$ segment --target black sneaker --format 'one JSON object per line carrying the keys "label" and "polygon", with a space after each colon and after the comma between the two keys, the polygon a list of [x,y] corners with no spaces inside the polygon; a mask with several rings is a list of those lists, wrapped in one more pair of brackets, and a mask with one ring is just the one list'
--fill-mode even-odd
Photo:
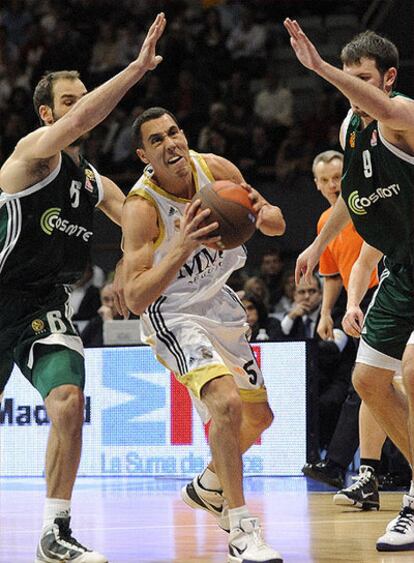
{"label": "black sneaker", "polygon": [[359,470],[359,475],[353,478],[354,482],[351,486],[338,491],[338,493],[334,495],[334,504],[342,506],[354,506],[363,510],[379,510],[380,506],[378,487],[378,480],[373,469],[368,466],[361,466]]}
{"label": "black sneaker", "polygon": [[38,544],[35,563],[53,563],[57,562],[72,563],[108,563],[107,558],[102,555],[83,546],[72,536],[72,532],[70,528],[70,518],[56,518],[51,526],[44,530]]}
{"label": "black sneaker", "polygon": [[306,463],[302,469],[302,473],[306,476],[336,488],[337,489],[341,489],[344,485],[345,471],[329,460],[325,460],[317,463]]}

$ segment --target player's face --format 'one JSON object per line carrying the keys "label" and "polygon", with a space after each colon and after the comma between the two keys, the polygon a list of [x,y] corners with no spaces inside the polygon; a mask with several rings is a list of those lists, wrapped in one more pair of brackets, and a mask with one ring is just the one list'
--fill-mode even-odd
{"label": "player's face", "polygon": [[342,160],[338,158],[336,158],[327,163],[320,161],[315,168],[315,175],[314,180],[317,188],[328,201],[329,201],[330,205],[334,205],[341,192],[341,181],[343,165]]}
{"label": "player's face", "polygon": [[184,133],[170,115],[165,114],[160,117],[146,122],[142,125],[141,130],[143,145],[143,149],[137,149],[137,153],[140,159],[145,163],[150,163],[154,170],[155,176],[159,178],[167,178],[173,176],[179,178],[191,177],[191,169],[188,143]]}
{"label": "player's face", "polygon": [[[375,60],[362,57],[359,64],[343,65],[344,72],[350,75],[358,78],[384,91],[386,82],[385,77],[377,68]],[[366,119],[371,117],[357,106],[350,101],[352,110],[355,113]]]}
{"label": "player's face", "polygon": [[310,313],[317,309],[322,299],[321,289],[320,291],[317,280],[312,276],[311,282],[307,282],[302,278],[295,291],[294,299],[296,303],[302,303],[307,305],[308,311]]}
{"label": "player's face", "polygon": [[[72,109],[72,108],[87,92],[85,85],[78,79],[68,79],[62,78],[55,81],[53,85],[53,106],[52,111],[53,121],[57,121]],[[74,146],[78,145],[87,137],[87,133],[73,143]]]}

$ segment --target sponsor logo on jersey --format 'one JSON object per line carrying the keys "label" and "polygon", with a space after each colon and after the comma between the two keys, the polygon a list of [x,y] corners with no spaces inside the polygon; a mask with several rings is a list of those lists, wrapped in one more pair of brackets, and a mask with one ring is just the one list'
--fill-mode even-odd
{"label": "sponsor logo on jersey", "polygon": [[351,132],[349,139],[349,143],[351,148],[355,148],[356,138],[356,132],[354,131]]}
{"label": "sponsor logo on jersey", "polygon": [[356,215],[366,215],[367,213],[366,209],[372,205],[376,203],[381,199],[385,199],[390,198],[400,193],[400,188],[399,184],[393,184],[385,188],[379,188],[367,196],[361,197],[360,198],[358,190],[353,191],[348,198],[348,205],[351,211]]}
{"label": "sponsor logo on jersey", "polygon": [[70,222],[66,219],[62,219],[60,216],[61,212],[61,208],[48,208],[42,215],[40,219],[40,224],[41,228],[49,237],[55,229],[65,233],[69,236],[73,236],[78,238],[82,238],[87,243],[94,232],[88,230],[84,227]]}
{"label": "sponsor logo on jersey", "polygon": [[44,329],[44,324],[43,320],[39,319],[36,319],[32,321],[31,325],[34,332],[38,333],[43,331]]}
{"label": "sponsor logo on jersey", "polygon": [[222,266],[223,262],[223,252],[221,251],[203,248],[200,251],[191,256],[191,260],[187,261],[180,270],[177,276],[178,279],[188,278],[188,283],[194,283],[212,273]]}
{"label": "sponsor logo on jersey", "polygon": [[370,143],[371,147],[373,147],[377,146],[378,142],[378,136],[377,131],[378,130],[374,129],[371,136]]}

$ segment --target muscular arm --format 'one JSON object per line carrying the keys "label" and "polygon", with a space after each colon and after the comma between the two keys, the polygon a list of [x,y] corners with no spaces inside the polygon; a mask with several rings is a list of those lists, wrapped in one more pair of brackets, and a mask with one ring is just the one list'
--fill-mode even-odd
{"label": "muscular arm", "polygon": [[347,310],[342,322],[342,326],[347,334],[354,337],[359,337],[362,329],[364,318],[364,314],[360,307],[360,304],[368,288],[372,272],[377,265],[382,256],[381,252],[364,242],[361,249],[360,254],[351,271],[348,289],[348,295]]}
{"label": "muscular arm", "polygon": [[300,62],[305,66],[332,84],[357,106],[380,123],[391,130],[398,131],[408,131],[414,127],[414,102],[401,97],[391,98],[380,89],[331,65],[322,59],[315,47],[302,30],[297,22],[287,19],[284,24],[291,37],[291,44]]}
{"label": "muscular arm", "polygon": [[304,275],[308,282],[311,280],[312,274],[323,252],[329,243],[346,225],[350,219],[349,211],[342,197],[343,196],[339,196],[326,223],[319,234],[308,248],[300,254],[297,260],[295,272],[295,280],[298,285],[301,275]]}
{"label": "muscular arm", "polygon": [[359,256],[352,268],[349,282],[348,291],[347,309],[353,306],[359,306],[369,286],[372,272],[383,255],[380,251],[364,242],[361,248]]}
{"label": "muscular arm", "polygon": [[138,58],[122,71],[93,91],[82,97],[73,107],[70,111],[50,126],[42,127],[20,140],[13,153],[0,170],[0,184],[3,190],[9,193],[16,193],[27,187],[26,175],[29,162],[35,160],[53,160],[50,164],[51,169],[55,168],[59,152],[70,145],[85,133],[103,121],[129,89],[140,80],[147,71],[156,67],[162,59],[155,55],[156,44],[165,26],[165,19],[163,14],[159,14],[150,29],[139,54]]}
{"label": "muscular arm", "polygon": [[217,222],[212,223],[205,227],[200,228],[201,223],[208,217],[209,210],[205,210],[196,215],[200,202],[188,206],[181,221],[180,230],[177,234],[168,254],[157,264],[153,265],[154,255],[154,244],[159,234],[157,223],[157,213],[154,207],[147,201],[139,197],[134,197],[126,200],[122,214],[123,242],[124,250],[123,271],[126,303],[129,309],[137,315],[142,314],[149,305],[156,300],[175,278],[179,270],[194,250],[204,242],[216,243],[220,237],[208,238],[209,233],[217,228]]}
{"label": "muscular arm", "polygon": [[338,275],[336,276],[330,276],[324,277],[322,302],[320,318],[317,329],[318,334],[323,340],[334,339],[333,326],[332,311],[341,291],[343,285],[341,277]]}
{"label": "muscular arm", "polygon": [[102,211],[115,223],[120,226],[121,224],[121,220],[122,208],[125,200],[125,196],[117,185],[107,177],[101,176],[102,183],[104,192],[104,196],[101,202],[99,203],[98,208]]}
{"label": "muscular arm", "polygon": [[280,236],[284,234],[286,226],[283,215],[279,207],[271,205],[259,192],[247,184],[240,171],[235,165],[225,158],[215,155],[209,154],[204,157],[213,175],[216,180],[230,180],[236,183],[245,185],[249,192],[249,197],[253,203],[253,207],[257,214],[256,228],[264,234],[268,236]]}

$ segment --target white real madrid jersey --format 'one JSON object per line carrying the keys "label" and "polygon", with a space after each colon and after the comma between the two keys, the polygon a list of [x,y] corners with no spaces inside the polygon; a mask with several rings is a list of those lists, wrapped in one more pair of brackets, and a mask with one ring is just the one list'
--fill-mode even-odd
{"label": "white real madrid jersey", "polygon": [[[201,246],[189,257],[178,273],[174,281],[164,290],[163,294],[166,298],[163,303],[163,310],[177,310],[211,298],[221,289],[232,272],[244,265],[246,258],[246,253],[243,247],[222,251],[216,250]],[[154,243],[154,265],[158,264],[167,254],[174,243],[175,236],[179,228],[179,222],[183,214],[185,206],[189,200],[177,197],[167,192],[157,185],[152,178],[153,172],[151,167],[147,165],[143,174],[129,192],[128,197],[139,196],[147,200],[155,207],[158,216],[159,236]],[[194,151],[190,151],[191,165],[196,191],[198,191],[204,186],[215,180],[203,157]]]}

